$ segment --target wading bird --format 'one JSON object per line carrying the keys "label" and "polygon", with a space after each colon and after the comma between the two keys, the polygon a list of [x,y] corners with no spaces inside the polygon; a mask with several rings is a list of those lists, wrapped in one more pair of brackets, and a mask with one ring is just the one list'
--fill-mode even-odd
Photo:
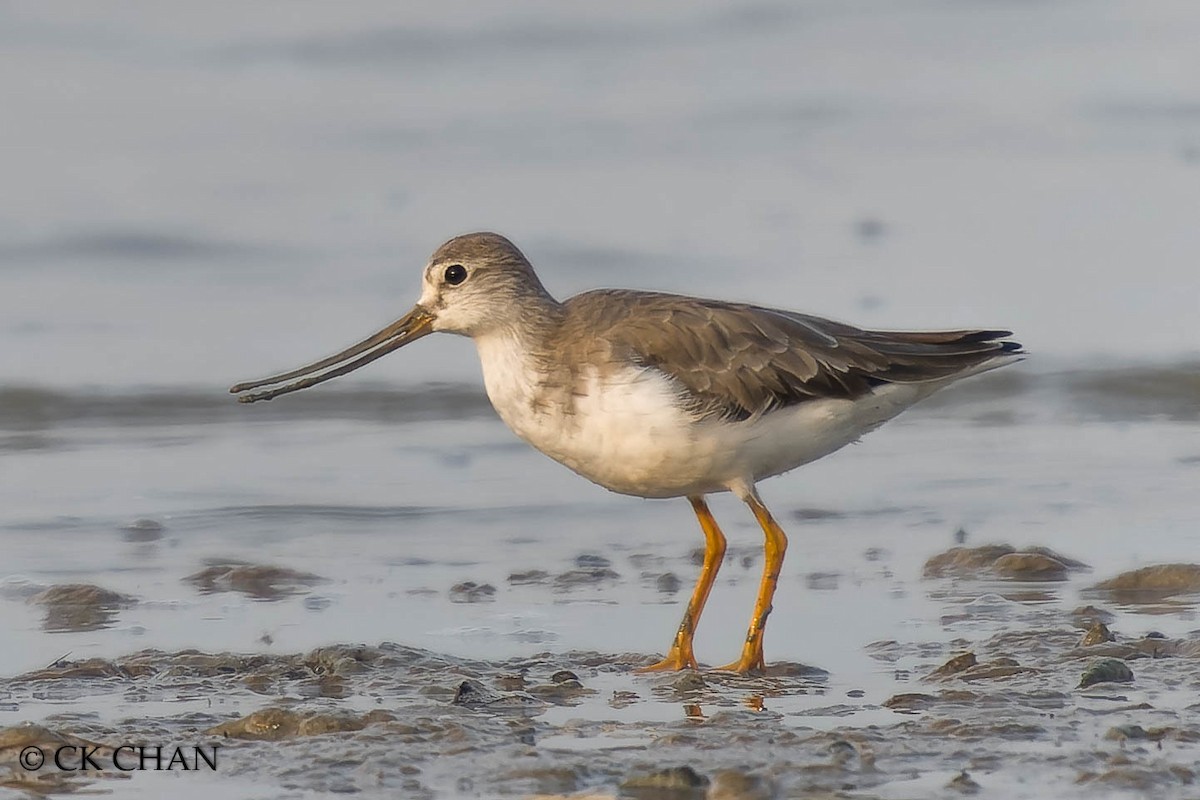
{"label": "wading bird", "polygon": [[748,505],[765,535],[765,566],[741,656],[725,668],[744,673],[764,668],[763,639],[788,539],[758,495],[756,483],[837,451],[949,383],[1020,360],[1021,349],[1002,329],[919,332],[870,331],[800,313],[738,303],[640,291],[596,289],[560,302],[546,291],[526,257],[508,239],[493,233],[476,233],[453,238],[437,249],[424,269],[421,299],[405,316],[355,346],[302,368],[231,388],[241,394],[241,402],[266,400],[343,375],[434,331],[470,336],[478,349],[487,394],[499,416],[520,438],[582,476],[614,492],[646,498],[688,497],[707,544],[700,575],[667,656],[646,670],[697,668],[692,638],[725,553],[726,541],[704,499],[707,494],[730,491]]}

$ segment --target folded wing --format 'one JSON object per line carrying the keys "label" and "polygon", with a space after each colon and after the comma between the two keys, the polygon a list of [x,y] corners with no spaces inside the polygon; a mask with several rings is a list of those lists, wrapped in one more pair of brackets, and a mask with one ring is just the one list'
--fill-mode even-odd
{"label": "folded wing", "polygon": [[586,324],[594,335],[593,346],[607,348],[611,355],[662,371],[678,383],[688,403],[697,413],[741,420],[776,408],[819,398],[858,398],[884,383],[915,383],[936,381],[972,371],[1002,354],[1020,354],[1020,344],[1006,339],[1011,333],[1003,330],[966,330],[918,332],[870,331],[809,315],[754,306],[663,294],[607,290],[582,294],[569,301],[569,324]]}

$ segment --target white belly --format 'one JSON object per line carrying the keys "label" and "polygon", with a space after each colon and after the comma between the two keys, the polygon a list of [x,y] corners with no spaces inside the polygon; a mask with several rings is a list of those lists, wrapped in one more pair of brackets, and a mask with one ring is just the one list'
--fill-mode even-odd
{"label": "white belly", "polygon": [[503,340],[478,339],[478,346],[488,395],[502,420],[518,435],[540,451],[592,481],[615,492],[645,497],[670,497],[717,492],[784,472],[833,452],[886,421],[929,392],[893,384],[859,400],[813,400],[740,422],[698,421],[677,404],[677,389],[666,375],[654,369],[631,367],[602,375],[593,370],[571,394],[571,387],[540,386],[521,349]]}

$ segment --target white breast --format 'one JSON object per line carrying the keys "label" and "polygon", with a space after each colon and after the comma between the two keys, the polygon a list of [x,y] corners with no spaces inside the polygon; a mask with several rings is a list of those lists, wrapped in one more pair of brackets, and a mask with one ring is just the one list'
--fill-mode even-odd
{"label": "white breast", "polygon": [[632,366],[614,371],[585,370],[578,386],[545,385],[523,347],[507,336],[477,337],[476,341],[488,396],[502,420],[519,436],[539,450],[592,481],[614,491],[642,496],[678,496],[707,481],[713,445],[697,437],[693,420],[676,403],[676,391],[667,378],[655,370]]}

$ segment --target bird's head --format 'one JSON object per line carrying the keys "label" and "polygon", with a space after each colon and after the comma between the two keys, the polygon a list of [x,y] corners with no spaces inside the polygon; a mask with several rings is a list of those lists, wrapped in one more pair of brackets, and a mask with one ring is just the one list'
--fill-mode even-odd
{"label": "bird's head", "polygon": [[516,324],[530,302],[547,296],[530,263],[517,247],[504,237],[494,233],[474,233],[450,239],[435,251],[424,270],[422,294],[416,306],[432,316],[431,330],[476,337]]}
{"label": "bird's head", "polygon": [[[229,391],[240,395],[239,402],[256,402],[306,388],[347,373],[432,332],[445,332],[474,337],[517,326],[530,305],[549,298],[525,256],[506,238],[494,233],[473,233],[450,239],[436,250],[423,271],[422,292],[417,304],[400,319],[364,340],[337,354],[289,372],[235,385]],[[282,384],[255,393],[249,390]]]}

